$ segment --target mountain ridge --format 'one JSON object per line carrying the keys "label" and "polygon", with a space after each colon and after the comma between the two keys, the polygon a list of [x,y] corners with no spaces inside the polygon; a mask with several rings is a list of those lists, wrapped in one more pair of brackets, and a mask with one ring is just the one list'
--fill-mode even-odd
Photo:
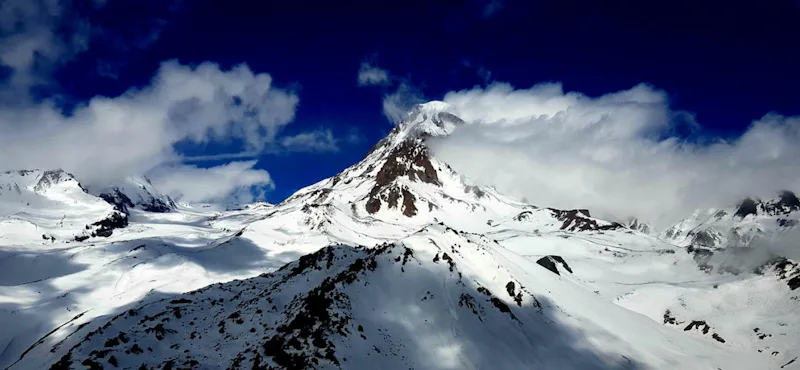
{"label": "mountain ridge", "polygon": [[[687,220],[679,236],[650,235],[634,225],[598,220],[586,209],[562,210],[533,206],[502,195],[493,188],[472,183],[431,154],[425,142],[443,137],[464,123],[439,102],[418,107],[360,161],[332,177],[303,188],[277,205],[264,204],[221,211],[175,203],[169,212],[145,212],[133,206],[131,224],[106,237],[70,243],[50,242],[45,265],[68,266],[54,272],[32,269],[24,279],[0,280],[0,296],[14,303],[9,311],[0,303],[0,324],[9,328],[10,341],[0,337],[0,365],[15,368],[136,368],[187,367],[323,368],[381,366],[388,368],[517,368],[535,363],[545,367],[615,369],[694,368],[748,369],[789,367],[800,342],[800,320],[793,315],[798,297],[792,282],[800,276],[800,268],[790,259],[765,261],[751,270],[736,271],[719,264],[707,270],[697,258],[700,239],[687,234],[698,226],[727,230],[749,224],[778,225],[777,217],[792,219],[797,213],[735,216],[736,209],[713,225],[705,217]],[[33,243],[22,245],[0,263],[26,265],[42,256],[24,249]],[[726,242],[717,242],[714,252],[722,257]],[[763,230],[767,235],[780,231],[774,227]]]}

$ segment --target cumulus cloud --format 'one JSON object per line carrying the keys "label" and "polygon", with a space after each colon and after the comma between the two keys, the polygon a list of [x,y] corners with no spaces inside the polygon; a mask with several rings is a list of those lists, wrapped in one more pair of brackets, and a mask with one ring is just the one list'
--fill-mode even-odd
{"label": "cumulus cloud", "polygon": [[213,63],[204,63],[196,67],[185,66],[172,61],[163,64],[149,86],[141,89],[132,89],[117,97],[96,97],[67,116],[50,102],[0,111],[0,146],[4,147],[0,167],[6,169],[29,168],[63,168],[73,172],[87,182],[117,179],[127,175],[144,173],[162,164],[179,160],[180,156],[172,147],[180,141],[203,143],[236,139],[242,141],[246,150],[259,150],[274,142],[278,130],[293,119],[298,98],[293,92],[273,87],[270,75],[253,73],[246,65],[239,65],[226,72]]}
{"label": "cumulus cloud", "polygon": [[732,206],[744,196],[771,197],[784,188],[800,191],[800,118],[770,114],[752,123],[745,133],[733,140],[716,139],[702,144],[681,139],[673,134],[678,124],[686,124],[691,115],[669,109],[668,94],[645,84],[599,97],[591,97],[575,92],[564,92],[561,85],[556,83],[540,84],[528,89],[515,89],[507,84],[496,83],[488,87],[447,93],[444,99],[467,124],[433,146],[436,153],[457,171],[480,182],[495,186],[501,191],[538,205],[562,208],[589,208],[597,216],[620,220],[635,216],[664,227],[698,208]]}
{"label": "cumulus cloud", "polygon": [[381,85],[388,85],[390,82],[390,77],[389,72],[385,70],[373,65],[368,62],[362,62],[358,75],[358,86]]}
{"label": "cumulus cloud", "polygon": [[246,203],[264,199],[265,190],[274,188],[274,184],[268,172],[262,169],[254,169],[255,160],[247,161],[232,162],[215,167],[203,168],[190,165],[174,165],[162,166],[150,173],[150,180],[159,190],[180,201],[191,202],[202,202],[223,203],[229,201],[233,201],[237,203]]}

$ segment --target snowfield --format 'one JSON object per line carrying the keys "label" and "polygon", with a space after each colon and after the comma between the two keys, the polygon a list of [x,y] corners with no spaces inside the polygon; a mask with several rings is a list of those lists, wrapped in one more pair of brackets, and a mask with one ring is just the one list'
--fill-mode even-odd
{"label": "snowfield", "polygon": [[[335,176],[301,190],[279,205],[260,203],[233,210],[177,204],[140,178],[97,191],[83,189],[70,175],[45,189],[40,187],[42,172],[4,174],[0,182],[0,367],[13,369],[122,368],[138,369],[195,368],[511,369],[532,368],[577,369],[800,369],[800,268],[794,261],[773,256],[757,263],[746,252],[758,248],[756,241],[775,235],[789,235],[798,223],[800,203],[785,193],[774,200],[745,202],[729,209],[701,211],[658,235],[591,217],[590,210],[559,210],[524,204],[469,181],[429,154],[425,141],[443,139],[464,122],[449,113],[443,102],[420,105],[361,161]],[[127,223],[98,234],[93,224],[114,214],[123,215]]]}

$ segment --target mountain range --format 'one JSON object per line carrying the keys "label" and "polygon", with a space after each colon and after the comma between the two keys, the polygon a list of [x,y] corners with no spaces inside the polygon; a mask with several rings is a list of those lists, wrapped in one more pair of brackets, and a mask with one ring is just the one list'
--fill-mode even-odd
{"label": "mountain range", "polygon": [[336,175],[300,190],[279,204],[257,203],[225,211],[172,201],[144,177],[131,177],[111,186],[85,187],[73,176],[61,170],[23,170],[0,174],[0,348],[0,367],[11,369],[240,369],[378,368],[393,369],[800,369],[800,247],[797,242],[800,200],[788,189],[773,199],[748,198],[728,207],[699,210],[667,229],[655,230],[644,221],[597,220],[588,209],[558,209],[524,203],[458,174],[430,151],[429,142],[443,139],[466,122],[450,112],[445,102],[431,102],[417,106],[359,162]]}

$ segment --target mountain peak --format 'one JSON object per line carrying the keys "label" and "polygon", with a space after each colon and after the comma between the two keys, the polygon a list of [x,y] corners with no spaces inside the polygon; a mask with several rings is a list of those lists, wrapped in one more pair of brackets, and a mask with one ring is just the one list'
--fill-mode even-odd
{"label": "mountain peak", "polygon": [[411,109],[390,136],[393,136],[400,141],[410,137],[423,139],[431,136],[445,136],[450,134],[456,126],[465,123],[462,119],[450,112],[452,108],[449,104],[439,101],[431,101],[431,102],[420,104]]}

